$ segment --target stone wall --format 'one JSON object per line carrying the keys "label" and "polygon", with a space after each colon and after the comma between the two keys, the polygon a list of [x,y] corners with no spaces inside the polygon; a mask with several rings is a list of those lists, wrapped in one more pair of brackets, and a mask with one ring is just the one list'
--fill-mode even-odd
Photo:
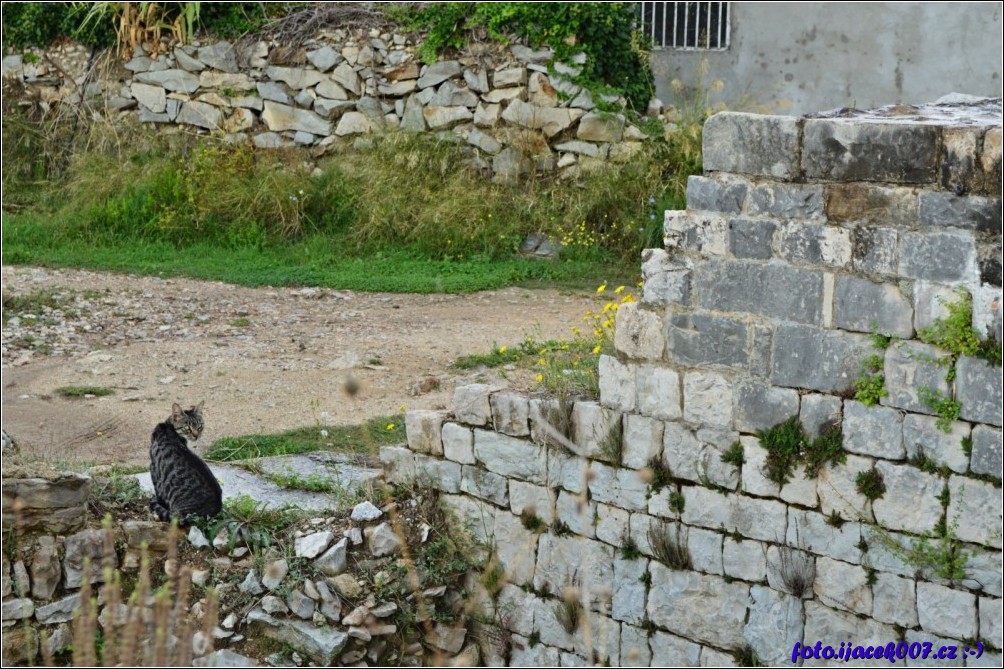
{"label": "stone wall", "polygon": [[373,30],[369,31],[325,30],[297,51],[270,40],[168,47],[157,56],[140,53],[122,64],[110,53],[100,56],[102,76],[90,75],[88,51],[80,46],[61,46],[27,59],[19,53],[3,59],[3,77],[21,81],[47,104],[88,102],[95,108],[130,115],[145,123],[182,126],[217,133],[234,142],[249,137],[257,147],[312,146],[317,154],[345,145],[357,145],[369,135],[395,129],[430,133],[469,145],[473,161],[487,173],[502,181],[530,172],[575,172],[607,161],[626,162],[640,150],[647,136],[622,113],[599,112],[590,92],[571,82],[585,62],[554,63],[552,50],[473,43],[458,57],[425,66],[417,56],[416,36]]}
{"label": "stone wall", "polygon": [[[946,363],[947,352],[920,342],[916,333],[947,313],[941,298],[956,300],[959,286],[974,294],[973,327],[1001,341],[1001,102],[886,108],[871,112],[795,118],[722,113],[705,124],[704,176],[690,178],[687,211],[666,212],[666,247],[643,253],[643,298],[618,310],[614,354],[600,357],[600,402],[561,403],[476,384],[457,388],[452,411],[409,413],[407,446],[381,450],[388,478],[435,487],[480,538],[493,546],[509,580],[494,598],[482,596],[514,634],[511,665],[577,666],[592,660],[622,665],[728,665],[753,652],[765,664],[789,664],[794,644],[929,642],[964,647],[981,640],[985,652],[965,665],[1000,664],[1002,641],[1001,370],[970,356]],[[812,477],[799,465],[783,486],[770,479],[765,430],[796,416],[810,439],[838,425],[846,461],[826,464]],[[871,355],[884,362],[886,395],[874,406],[855,399],[854,383]],[[942,422],[922,397],[933,390],[962,402],[958,418]],[[951,546],[964,556],[964,576],[937,569],[924,555],[945,567]],[[885,492],[871,500],[858,482],[882,479]],[[876,348],[872,332],[895,336],[888,348]],[[949,539],[929,538],[938,526],[947,527]]]}

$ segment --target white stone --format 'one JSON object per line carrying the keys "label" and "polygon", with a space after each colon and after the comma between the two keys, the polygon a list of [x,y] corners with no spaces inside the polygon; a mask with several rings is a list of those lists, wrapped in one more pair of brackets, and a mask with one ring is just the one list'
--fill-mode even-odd
{"label": "white stone", "polygon": [[619,462],[619,456],[623,446],[623,435],[619,413],[602,407],[595,401],[578,401],[573,406],[571,414],[572,431],[574,444],[578,447],[577,454],[610,462]]}
{"label": "white stone", "polygon": [[460,491],[462,476],[462,467],[458,463],[418,453],[415,456],[416,466],[416,479],[424,485],[446,493],[455,493]]}
{"label": "white stone", "polygon": [[469,384],[465,385],[458,385],[455,390],[453,398],[454,412],[459,422],[478,426],[487,426],[493,418],[489,399],[491,394],[501,389],[501,387],[483,384]]}
{"label": "white stone", "polygon": [[624,667],[649,667],[652,663],[652,654],[649,645],[648,632],[640,628],[626,624],[621,624],[621,650],[619,666]]}
{"label": "white stone", "polygon": [[635,392],[636,382],[634,366],[625,365],[612,356],[600,355],[598,371],[599,377],[600,403],[606,407],[625,412],[633,411],[635,404]]}
{"label": "white stone", "polygon": [[800,591],[802,598],[810,598],[813,593],[812,587],[815,576],[815,560],[812,554],[782,546],[767,546],[767,580],[770,587],[776,590],[797,596]]}
{"label": "white stone", "polygon": [[660,667],[700,667],[700,660],[701,646],[687,639],[668,633],[657,631],[651,636],[652,660],[652,666]]}
{"label": "white stone", "polygon": [[597,520],[595,530],[596,538],[617,548],[622,547],[629,533],[629,512],[614,506],[600,503],[595,506]]}
{"label": "white stone", "polygon": [[976,637],[978,630],[977,601],[976,596],[966,592],[931,583],[921,581],[917,583],[916,598],[919,621],[922,628],[929,633],[960,639]]}
{"label": "white stone", "polygon": [[935,417],[916,414],[908,414],[903,421],[903,435],[907,458],[912,459],[921,455],[958,473],[965,473],[969,466],[969,458],[961,447],[962,440],[969,437],[971,431],[968,423],[957,421],[950,422],[950,430],[947,434],[937,426],[939,419]]}
{"label": "white stone", "polygon": [[[740,647],[743,642],[742,630],[746,617],[749,586],[741,583],[728,583],[720,577],[700,574],[693,572],[672,570],[654,561],[648,566],[653,578],[647,604],[648,618],[656,624],[682,636],[721,647]],[[653,643],[654,661],[659,659],[658,643]]]}
{"label": "white stone", "polygon": [[723,529],[727,532],[731,532],[734,528],[733,513],[733,495],[725,495],[720,492],[696,486],[688,486],[683,488],[684,507],[681,519],[687,524],[712,529]]}
{"label": "white stone", "polygon": [[869,567],[884,572],[888,572],[908,577],[914,577],[918,571],[917,567],[907,563],[901,557],[912,545],[916,538],[909,535],[894,533],[869,524],[862,524],[861,528],[862,540],[868,547],[867,555],[863,557],[863,563]]}
{"label": "white stone", "polygon": [[188,535],[188,540],[191,545],[196,548],[210,547],[210,543],[203,533],[197,526],[193,525],[190,529]]}
{"label": "white stone", "polygon": [[240,592],[253,595],[260,594],[265,591],[254,570],[250,570],[238,588]]}
{"label": "white stone", "polygon": [[579,537],[558,537],[545,533],[539,540],[537,563],[534,576],[534,586],[538,591],[547,586],[552,593],[562,593],[568,587],[579,587],[584,601],[600,605],[609,604],[612,598],[613,568],[613,550],[603,543]]}
{"label": "white stone", "polygon": [[353,522],[368,522],[379,519],[384,513],[369,501],[365,501],[353,507],[350,517]]}
{"label": "white stone", "polygon": [[536,516],[549,526],[553,522],[556,501],[553,491],[548,488],[512,479],[510,483],[510,507],[513,513],[518,515],[525,513]]}
{"label": "white stone", "polygon": [[558,521],[562,522],[573,533],[590,538],[595,538],[595,524],[597,503],[587,500],[585,495],[561,491],[557,498],[555,510]]}
{"label": "white stone", "polygon": [[183,102],[176,118],[177,123],[182,124],[186,124],[213,130],[219,129],[222,125],[223,117],[221,110],[214,106],[203,102],[193,101],[188,102]]}
{"label": "white stone", "polygon": [[400,551],[401,541],[388,522],[384,522],[372,529],[368,536],[368,546],[371,554],[375,557],[379,557],[396,554]]}
{"label": "white stone", "polygon": [[859,546],[861,538],[860,523],[852,521],[843,521],[838,528],[829,517],[814,512],[789,507],[786,541],[788,545],[853,564],[860,564],[862,560],[862,553]]}
{"label": "white stone", "polygon": [[165,91],[162,87],[146,84],[136,82],[131,85],[130,90],[133,97],[142,105],[152,112],[159,113],[165,112],[166,108],[166,95]]}
{"label": "white stone", "polygon": [[605,664],[613,661],[620,656],[620,623],[604,615],[597,615],[586,611],[584,621],[580,623],[573,633],[573,650],[580,658],[596,658],[600,662]]}
{"label": "white stone", "polygon": [[490,395],[490,401],[494,430],[512,436],[526,436],[530,435],[529,424],[529,402],[525,396],[514,392],[503,391]]}
{"label": "white stone", "polygon": [[405,417],[408,445],[411,450],[417,453],[424,453],[436,455],[443,455],[442,432],[443,422],[448,414],[444,411],[415,410],[406,412]]}
{"label": "white stone", "polygon": [[1000,599],[993,599],[986,597],[979,597],[979,636],[987,640],[997,648],[1004,646],[1004,617]]}
{"label": "white stone", "polygon": [[949,526],[957,524],[956,533],[959,539],[990,546],[998,549],[1002,548],[1002,498],[1000,489],[988,483],[953,475],[949,480],[950,500],[947,512]]}
{"label": "white stone", "polygon": [[766,449],[761,446],[760,441],[757,437],[744,435],[740,437],[740,443],[743,447],[742,483],[741,490],[746,493],[763,497],[780,497],[780,487],[768,478],[766,473],[767,455]]}
{"label": "white stone", "polygon": [[613,589],[611,614],[614,619],[637,624],[644,621],[647,594],[645,586],[641,579],[648,569],[649,560],[643,559],[631,559],[615,558],[613,565]]}
{"label": "white stone", "polygon": [[740,476],[739,468],[722,460],[724,453],[735,443],[739,440],[739,433],[726,430],[721,430],[713,428],[703,428],[698,430],[696,435],[700,445],[696,465],[698,480],[701,484],[723,487],[729,490],[734,490],[738,487]]}
{"label": "white stone", "polygon": [[335,130],[335,135],[340,136],[345,136],[369,133],[373,131],[373,122],[365,115],[360,112],[350,111],[343,114],[339,120]]}
{"label": "white stone", "polygon": [[856,490],[856,476],[872,468],[873,461],[867,458],[848,454],[846,463],[838,466],[827,466],[820,470],[817,481],[817,491],[820,502],[820,509],[824,515],[830,515],[835,512],[845,519],[852,520],[871,520],[871,502]]}
{"label": "white stone", "polygon": [[759,542],[751,540],[736,541],[730,537],[725,537],[723,544],[723,570],[725,575],[751,582],[757,582],[765,580],[767,571],[765,546]]}
{"label": "white stone", "polygon": [[536,625],[535,614],[540,602],[537,597],[514,584],[504,584],[498,594],[497,605],[499,611],[506,611],[511,613],[508,622],[508,629],[524,636],[532,635]]}
{"label": "white stone", "polygon": [[329,547],[334,538],[334,533],[330,531],[323,531],[306,535],[295,539],[294,548],[296,557],[312,559],[319,555]]}
{"label": "white stone", "polygon": [[266,565],[261,581],[262,585],[269,590],[276,590],[288,573],[289,569],[288,561],[284,558],[275,560]]}
{"label": "white stone", "polygon": [[658,461],[661,457],[663,446],[663,423],[656,419],[632,414],[624,415],[624,431],[622,451],[622,457],[623,465],[635,469],[641,469],[648,466],[652,460]]}
{"label": "white stone", "polygon": [[890,529],[906,531],[919,534],[929,532],[938,521],[943,511],[938,497],[942,491],[944,483],[939,477],[922,472],[912,466],[904,465],[894,465],[880,460],[876,465],[876,469],[882,476],[886,489],[883,496],[873,501],[872,506],[876,521],[881,525]]}
{"label": "white stone", "polygon": [[509,658],[510,666],[527,667],[560,667],[559,650],[540,642],[532,646],[527,637],[515,636],[511,652]]}
{"label": "white stone", "polygon": [[384,446],[380,448],[380,461],[387,481],[391,483],[409,483],[413,481],[415,476],[415,454],[407,448],[396,446]]}
{"label": "white stone", "polygon": [[680,493],[675,485],[670,485],[651,492],[648,503],[648,514],[662,518],[675,519],[679,519],[680,516],[675,499],[671,499],[671,495],[676,495]]}
{"label": "white stone", "polygon": [[538,540],[539,535],[523,527],[521,519],[516,515],[502,511],[498,511],[495,518],[495,531],[500,540],[496,540],[495,547],[499,560],[505,570],[506,578],[510,583],[519,584],[525,584],[533,582]]}
{"label": "white stone", "polygon": [[743,536],[755,539],[778,542],[782,540],[786,533],[786,506],[778,502],[772,500],[749,498],[738,496],[731,496],[732,510],[728,531],[736,531]]}
{"label": "white stone", "polygon": [[876,572],[872,592],[873,600],[872,617],[881,622],[892,624],[907,628],[911,628],[920,624],[917,613],[916,582],[911,579],[901,578],[891,574]]}
{"label": "white stone", "polygon": [[664,425],[662,458],[664,463],[670,470],[675,477],[696,482],[699,478],[699,472],[697,467],[701,446],[694,434],[684,425],[674,422],[669,422]]}
{"label": "white stone", "polygon": [[338,65],[331,74],[331,80],[338,84],[357,97],[362,93],[362,81],[358,75],[348,63],[343,62]]}
{"label": "white stone", "polygon": [[459,124],[473,119],[473,113],[465,106],[436,106],[430,105],[423,108],[422,112],[426,123],[431,130],[449,128]]}
{"label": "white stone", "polygon": [[732,654],[726,653],[704,645],[701,652],[701,667],[734,667],[739,666]]}
{"label": "white stone", "polygon": [[271,131],[278,132],[289,130],[297,130],[323,136],[330,134],[330,124],[314,112],[302,109],[298,109],[272,101],[266,100],[263,104],[262,120]]}
{"label": "white stone", "polygon": [[689,528],[687,535],[687,543],[694,569],[706,573],[720,575],[724,574],[723,565],[723,538],[720,533],[698,528]]}
{"label": "white stone", "polygon": [[803,641],[802,603],[799,599],[755,584],[750,590],[749,618],[743,629],[743,637],[765,666],[777,666],[791,664],[791,650],[797,642]]}
{"label": "white stone", "polygon": [[[973,666],[973,661],[963,659],[962,651],[966,643],[958,639],[952,639],[917,630],[907,630],[905,634],[905,642],[911,646],[915,643],[920,644],[922,649],[924,644],[929,644],[932,651],[931,656],[914,660],[908,660],[908,666],[915,667],[952,667]],[[939,649],[945,646],[954,646],[958,649],[954,659],[940,659],[935,657]],[[987,657],[989,653],[985,651],[983,656]],[[992,666],[1002,666],[998,663]]]}
{"label": "white stone", "polygon": [[345,571],[347,566],[347,560],[348,538],[343,537],[317,559],[314,563],[314,568],[328,576],[337,576]]}
{"label": "white stone", "polygon": [[635,301],[620,305],[616,317],[614,343],[617,351],[629,358],[657,360],[661,359],[665,348],[665,342],[662,325],[662,320],[656,312],[641,308]]}
{"label": "white stone", "polygon": [[821,556],[816,559],[816,571],[813,586],[813,591],[822,603],[832,607],[871,616],[873,603],[867,572],[861,567]]}
{"label": "white stone", "polygon": [[856,645],[884,645],[890,641],[897,639],[896,629],[892,626],[883,624],[867,618],[861,619],[850,613],[834,610],[810,600],[804,603],[805,617],[803,637],[807,642],[811,639],[833,644],[838,649],[840,641],[849,640]]}
{"label": "white stone", "polygon": [[730,383],[720,375],[708,372],[692,372],[684,375],[683,386],[684,407],[683,414],[685,420],[695,424],[729,429],[732,424],[733,390]]}
{"label": "white stone", "polygon": [[508,480],[502,476],[474,466],[466,465],[462,467],[460,486],[460,490],[503,507],[508,506]]}
{"label": "white stone", "polygon": [[898,410],[882,406],[867,407],[860,402],[848,400],[844,404],[843,442],[845,450],[854,453],[890,459],[902,459],[906,452],[903,446],[902,432],[903,414]]}
{"label": "white stone", "polygon": [[501,105],[497,104],[489,104],[479,103],[475,111],[473,121],[476,126],[484,128],[491,128],[497,125],[501,115]]}
{"label": "white stone", "polygon": [[556,599],[548,600],[538,599],[533,602],[533,620],[534,630],[538,632],[542,644],[570,651],[574,645],[573,637],[566,629],[558,617],[558,612],[562,606],[561,600]]}
{"label": "white stone", "polygon": [[547,484],[552,487],[559,487],[569,491],[578,493],[587,489],[587,480],[590,475],[590,462],[586,458],[575,456],[558,448],[553,448],[548,451],[547,457],[548,469],[548,477]]}
{"label": "white stone", "polygon": [[349,99],[347,91],[339,84],[329,79],[324,79],[315,88],[316,94],[321,97],[336,101],[345,101]]}
{"label": "white stone", "polygon": [[589,483],[591,498],[601,502],[613,504],[632,511],[642,511],[647,510],[648,500],[647,501],[648,486],[639,471],[608,466],[598,462],[594,462],[591,468],[594,475]]}
{"label": "white stone", "polygon": [[502,88],[522,85],[526,83],[527,71],[525,67],[514,67],[495,71],[492,79],[494,88]]}
{"label": "white stone", "polygon": [[547,479],[547,450],[526,440],[477,429],[474,432],[474,457],[491,471],[504,476],[517,478],[537,484],[544,484]]}

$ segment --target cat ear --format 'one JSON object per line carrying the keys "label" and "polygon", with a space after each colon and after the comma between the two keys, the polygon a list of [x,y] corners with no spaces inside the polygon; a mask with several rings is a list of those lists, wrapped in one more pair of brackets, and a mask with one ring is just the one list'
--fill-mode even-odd
{"label": "cat ear", "polygon": [[183,415],[183,411],[178,403],[172,403],[172,417],[179,418]]}

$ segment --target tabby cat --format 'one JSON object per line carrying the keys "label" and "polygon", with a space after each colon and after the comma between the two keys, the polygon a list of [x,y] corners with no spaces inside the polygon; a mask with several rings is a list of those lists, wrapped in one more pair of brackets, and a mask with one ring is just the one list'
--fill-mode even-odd
{"label": "tabby cat", "polygon": [[150,450],[151,460],[151,477],[155,492],[148,505],[161,521],[167,521],[175,517],[182,521],[191,516],[216,516],[222,509],[222,490],[214,474],[198,455],[188,447],[186,439],[197,440],[204,427],[201,411],[204,402],[185,411],[174,402],[171,416],[164,422],[157,425],[153,431]]}

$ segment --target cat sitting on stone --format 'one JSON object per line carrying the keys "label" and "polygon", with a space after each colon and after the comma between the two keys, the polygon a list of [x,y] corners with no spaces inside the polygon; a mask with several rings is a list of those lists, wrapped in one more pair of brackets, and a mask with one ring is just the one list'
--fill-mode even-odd
{"label": "cat sitting on stone", "polygon": [[164,422],[157,425],[153,431],[150,450],[151,460],[151,477],[155,492],[148,505],[161,521],[168,521],[174,518],[181,520],[194,516],[214,516],[220,513],[222,506],[222,490],[214,474],[200,457],[189,448],[186,439],[197,440],[201,433],[204,425],[201,412],[204,402],[185,411],[174,402],[171,416]]}

